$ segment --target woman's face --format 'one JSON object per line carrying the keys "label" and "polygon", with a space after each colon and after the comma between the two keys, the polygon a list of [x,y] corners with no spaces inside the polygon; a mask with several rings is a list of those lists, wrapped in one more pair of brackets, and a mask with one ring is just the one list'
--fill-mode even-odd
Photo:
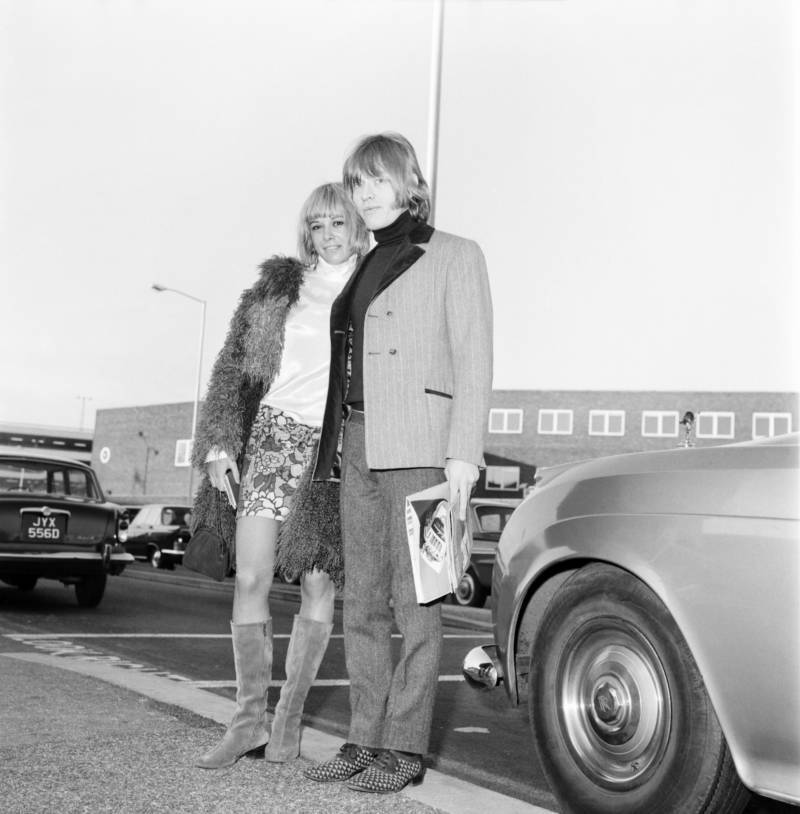
{"label": "woman's face", "polygon": [[327,262],[335,265],[345,262],[353,253],[351,233],[344,214],[334,214],[317,217],[309,223],[309,228],[313,245],[317,254]]}
{"label": "woman's face", "polygon": [[352,191],[352,198],[357,210],[363,219],[368,229],[372,231],[386,227],[393,223],[405,209],[398,206],[398,196],[397,191],[390,177],[386,173],[375,176],[363,175]]}

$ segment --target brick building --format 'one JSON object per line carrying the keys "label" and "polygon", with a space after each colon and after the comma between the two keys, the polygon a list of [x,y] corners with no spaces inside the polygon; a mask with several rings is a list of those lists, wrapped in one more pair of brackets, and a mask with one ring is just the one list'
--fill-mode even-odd
{"label": "brick building", "polygon": [[797,393],[773,392],[611,391],[495,390],[492,396],[485,448],[500,455],[519,458],[543,466],[605,455],[675,447],[683,440],[684,428],[679,422],[687,411],[695,415],[693,441],[697,446],[736,442],[798,430],[800,400]]}
{"label": "brick building", "polygon": [[[677,447],[684,439],[683,415],[689,411],[696,415],[691,441],[698,446],[742,441],[794,431],[800,426],[799,394],[768,392],[736,393],[704,392],[495,390],[492,397],[486,432],[486,465],[476,494],[503,497],[521,496],[532,481],[537,467],[611,454]],[[187,500],[190,486],[189,454],[193,403],[182,403],[97,410],[91,460],[110,499],[123,503]]]}
{"label": "brick building", "polygon": [[188,498],[191,478],[195,487],[198,481],[197,474],[192,478],[189,462],[193,402],[128,407],[100,410],[96,413],[92,464],[108,497],[117,502],[127,504],[140,504],[152,502],[185,502]]}

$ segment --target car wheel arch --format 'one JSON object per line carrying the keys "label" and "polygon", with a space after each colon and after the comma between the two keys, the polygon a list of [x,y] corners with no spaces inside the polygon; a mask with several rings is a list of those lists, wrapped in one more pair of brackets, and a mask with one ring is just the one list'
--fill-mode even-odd
{"label": "car wheel arch", "polygon": [[508,690],[513,702],[518,705],[527,697],[527,667],[525,663],[530,646],[534,638],[546,606],[564,582],[581,568],[586,562],[561,561],[551,565],[546,571],[539,572],[523,592],[525,598],[518,605],[514,621],[511,627],[513,633],[510,644],[509,654],[513,654],[513,660],[509,658],[509,666],[514,670],[506,670]]}
{"label": "car wheel arch", "polygon": [[[518,602],[513,623],[510,628],[514,633],[508,645],[513,645],[514,661],[508,665],[515,667],[513,674],[514,685],[509,687],[511,697],[517,705],[527,697],[527,673],[521,678],[516,665],[525,661],[530,644],[533,640],[546,607],[562,585],[572,576],[584,568],[594,564],[604,564],[614,567],[636,579],[652,592],[671,610],[670,605],[664,595],[664,588],[657,579],[655,584],[640,573],[615,561],[603,558],[579,556],[551,562],[548,566],[535,574],[521,593],[525,599]],[[676,623],[684,634],[680,620],[676,619]]]}

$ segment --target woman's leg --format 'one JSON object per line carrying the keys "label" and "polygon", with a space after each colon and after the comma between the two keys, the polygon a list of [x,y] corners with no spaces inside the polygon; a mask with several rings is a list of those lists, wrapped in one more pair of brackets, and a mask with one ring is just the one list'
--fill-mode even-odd
{"label": "woman's leg", "polygon": [[299,756],[301,715],[306,698],[315,678],[327,647],[332,628],[335,588],[329,576],[321,571],[315,570],[303,575],[301,582],[301,600],[300,612],[295,617],[285,665],[286,679],[274,716],[271,736],[265,755],[267,760],[273,762],[285,762]]}
{"label": "woman's leg", "polygon": [[237,707],[230,725],[222,739],[214,748],[200,758],[197,765],[203,768],[214,769],[231,766],[246,753],[262,748],[269,738],[266,709],[272,662],[272,624],[269,609],[269,596],[272,580],[278,522],[272,519],[246,516],[238,518],[236,533],[236,572],[231,630],[237,685]]}
{"label": "woman's leg", "polygon": [[232,618],[233,624],[246,624],[263,621],[271,618],[269,607],[269,595],[273,580],[277,537],[280,524],[277,520],[262,517],[242,516],[237,520],[236,535],[236,569]]}
{"label": "woman's leg", "polygon": [[329,575],[322,571],[316,569],[304,574],[301,579],[301,603],[299,616],[328,624],[333,622],[335,587]]}

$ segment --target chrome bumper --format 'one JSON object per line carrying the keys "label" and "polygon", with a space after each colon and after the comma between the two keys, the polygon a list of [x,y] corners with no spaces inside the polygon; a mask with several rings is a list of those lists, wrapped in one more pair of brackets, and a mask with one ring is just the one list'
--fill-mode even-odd
{"label": "chrome bumper", "polygon": [[462,664],[462,674],[469,685],[477,689],[493,689],[503,682],[503,668],[497,657],[497,649],[495,645],[477,646],[469,651]]}
{"label": "chrome bumper", "polygon": [[0,553],[0,562],[22,560],[65,561],[79,560],[84,561],[102,561],[107,560],[114,563],[130,563],[135,561],[134,557],[127,553],[111,553],[106,556],[103,552],[65,552],[31,552],[27,553],[9,552]]}

